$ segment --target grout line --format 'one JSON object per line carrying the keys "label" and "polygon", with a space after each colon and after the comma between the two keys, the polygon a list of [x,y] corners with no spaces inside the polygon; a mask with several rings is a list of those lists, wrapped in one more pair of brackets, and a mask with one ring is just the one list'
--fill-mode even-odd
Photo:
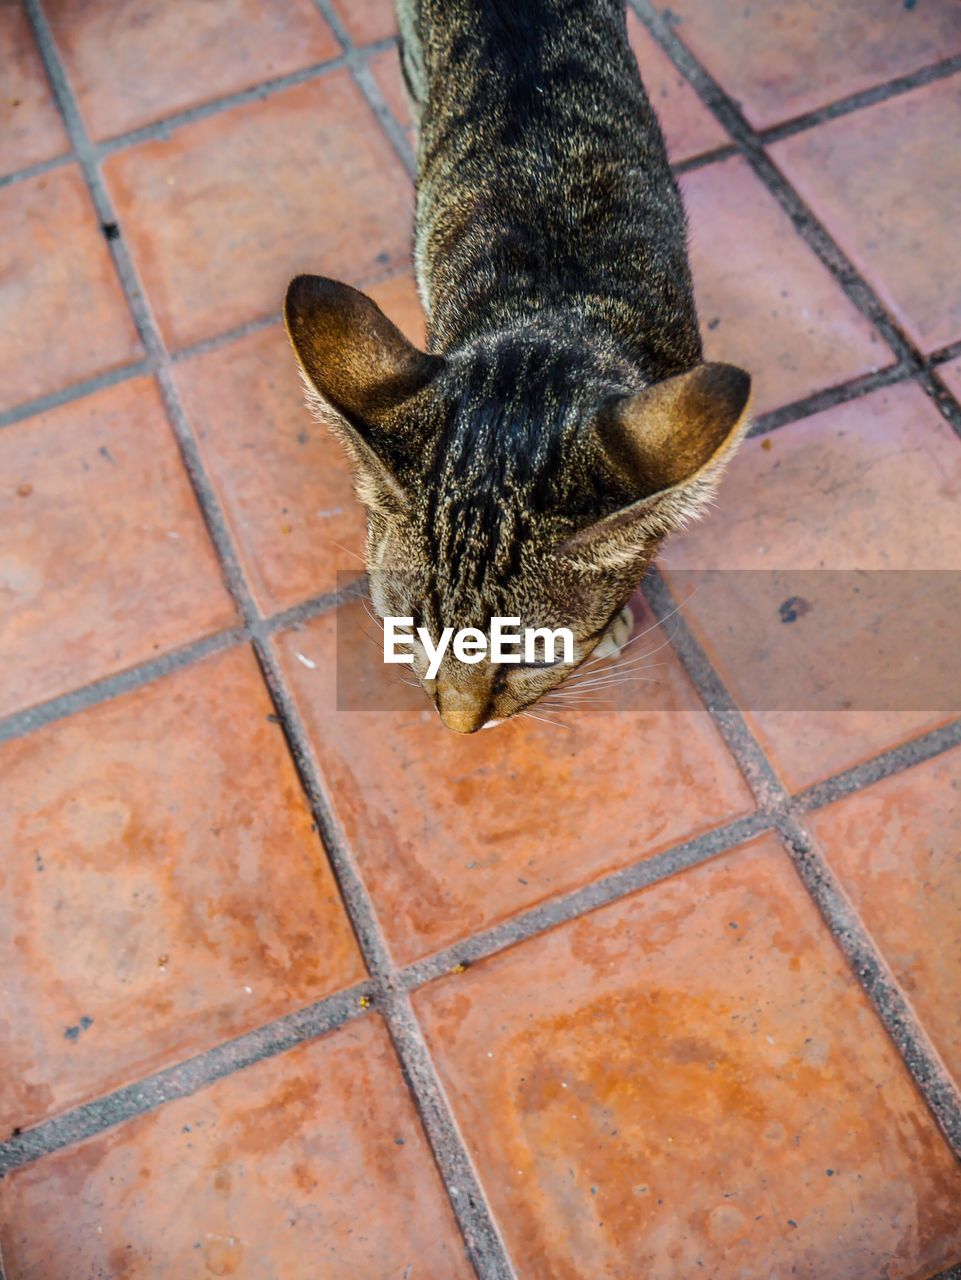
{"label": "grout line", "polygon": [[280,631],[298,627],[357,598],[366,598],[368,594],[367,578],[365,573],[331,592],[302,601],[264,619],[259,626],[259,630],[262,635],[272,635]]}
{"label": "grout line", "polygon": [[314,0],[315,7],[321,15],[333,33],[335,38],[345,52],[351,50],[355,47],[345,25],[330,0]]}
{"label": "grout line", "polygon": [[800,877],[880,1018],[909,1072],[957,1158],[961,1159],[961,1098],[936,1049],[897,980],[809,831],[795,815],[789,814],[779,820],[778,829]]}
{"label": "grout line", "polygon": [[651,0],[630,0],[630,4],[649,32],[696,91],[701,100],[731,136],[738,150],[767,189],[791,219],[796,231],[831,274],[844,294],[875,328],[893,352],[898,363],[907,367],[955,431],[961,436],[961,404],[926,372],[927,359],[891,316],[872,287],[857,270],[850,258],[772,161],[764,148],[764,139],[751,128],[739,107],[681,41],[670,24],[653,6]]}
{"label": "grout line", "polygon": [[[185,126],[237,107],[264,100],[286,90],[323,77],[344,68],[349,60],[343,53],[330,59],[279,76],[266,79],[253,85],[190,107],[107,139],[91,144],[98,161],[127,148],[149,141],[167,140],[173,132]],[[395,43],[392,37],[370,45],[370,53],[379,52]]]}
{"label": "grout line", "polygon": [[689,158],[671,164],[671,168],[675,177],[680,177],[687,173],[706,167],[710,164],[728,159],[737,154],[737,148],[732,144],[726,144]]}
{"label": "grout line", "polygon": [[[390,983],[374,980],[359,984],[191,1058],[39,1125],[0,1144],[0,1177],[14,1168],[150,1110],[175,1097],[188,1096],[214,1080],[323,1034],[365,1013],[360,997],[372,995],[378,1006],[447,975],[458,964],[471,965],[725,853],[779,824],[777,819],[757,811],[614,872],[582,888],[546,902],[390,974]],[[878,776],[887,776],[961,742],[960,720],[820,785],[819,789],[839,782],[845,795],[876,780],[870,767],[881,764]],[[343,850],[343,840],[334,826],[300,718],[293,710],[291,720],[282,720],[307,793],[328,849],[333,841]],[[360,911],[369,910],[375,936],[379,931],[360,879],[346,851],[347,867],[334,868],[345,875],[362,897]],[[799,798],[809,809],[837,798],[832,792],[816,798],[813,788]],[[410,1032],[406,1012],[399,1015],[404,1036]],[[848,776],[864,772],[865,781],[849,785]],[[291,699],[284,686],[278,700]]]}
{"label": "grout line", "polygon": [[6,174],[0,176],[0,189],[22,180],[27,180],[66,166],[73,162],[75,157],[69,152],[62,155],[41,162],[37,162]]}
{"label": "grout line", "polygon": [[186,1060],[20,1132],[0,1144],[0,1178],[19,1167],[152,1110],[169,1101],[191,1095],[219,1079],[323,1035],[364,1014],[362,999],[370,993],[370,983],[360,983],[277,1019],[262,1027],[221,1043]]}
{"label": "grout line", "polygon": [[902,361],[879,371],[868,373],[836,386],[824,389],[785,405],[758,415],[753,419],[746,438],[763,435],[822,411],[839,406],[883,388],[916,378],[916,370]]}
{"label": "grout line", "polygon": [[771,815],[787,807],[788,799],[773,769],[750,730],[743,715],[705,655],[683,617],[683,602],[678,604],[659,571],[652,567],[642,583],[642,592],[657,619],[665,626],[665,636],[681,660],[699,695],[740,769],[760,809]]}
{"label": "grout line", "polygon": [[[330,59],[275,77],[192,106],[116,135],[90,143],[97,160],[132,146],[169,137],[170,133],[186,125],[251,101],[262,100],[275,94],[349,65],[352,57],[360,64],[397,44],[396,36],[383,37],[358,48],[352,46],[346,30],[327,0],[315,0],[316,5],[342,47],[342,52]],[[759,131],[758,136],[766,145],[811,129],[825,122],[875,104],[961,71],[961,57],[955,56],[841,99],[791,120]],[[0,176],[0,188],[45,173],[73,162],[76,156],[69,153],[29,165]],[[731,156],[737,148],[730,144],[678,162],[673,167],[677,175]]]}
{"label": "grout line", "polygon": [[[924,1027],[800,817],[784,787],[740,712],[731,713],[731,700],[721,680],[686,624],[678,619],[677,606],[666,584],[655,570],[644,583],[645,595],[658,619],[678,621],[672,644],[765,813],[770,814],[797,872],[883,1024],[923,1098],[957,1157],[961,1158],[961,1099]],[[901,748],[900,760],[908,753]]]}
{"label": "grout line", "polygon": [[289,748],[339,886],[346,910],[374,984],[376,1005],[384,1015],[402,1069],[419,1112],[471,1260],[480,1280],[513,1280],[514,1273],[483,1192],[439,1082],[427,1048],[392,961],[388,944],[370,897],[333,810],[301,716],[277,660],[263,635],[254,641],[266,682],[279,714]]}
{"label": "grout line", "polygon": [[254,318],[232,328],[179,349],[170,353],[170,359],[173,364],[220,349],[234,341],[241,339],[251,334],[281,323],[283,318],[282,313],[279,311]]}
{"label": "grout line", "polygon": [[[0,743],[25,736],[51,723],[113,699],[249,640],[252,633],[250,628],[239,625],[177,647],[146,661],[25,709],[0,718]],[[258,625],[264,634],[271,634],[298,626],[336,608],[366,591],[366,577],[361,577],[340,588],[305,600],[263,619]]]}
{"label": "grout line", "polygon": [[390,109],[366,61],[350,55],[349,60],[355,81],[375,114],[383,131],[388,138],[412,181],[416,181],[416,158],[404,130]]}
{"label": "grout line", "polygon": [[[270,629],[256,607],[219,502],[210,483],[200,452],[174,383],[170,358],[122,236],[109,242],[118,276],[147,352],[155,362],[155,373],[185,466],[221,564],[222,572],[254,647],[322,837],[375,992],[449,1196],[468,1253],[480,1280],[513,1280],[514,1273],[466,1149],[461,1140],[406,994],[399,986],[386,941],[365,886],[335,822],[300,716],[267,641]],[[117,222],[108,191],[98,167],[97,153],[89,141],[56,46],[38,0],[25,0],[27,12],[70,138],[102,223]],[[347,58],[353,67],[353,51],[348,48]]]}
{"label": "grout line", "polygon": [[405,988],[411,991],[450,973],[460,965],[468,966],[528,940],[722,854],[772,828],[773,821],[762,813],[756,812],[613,872],[579,889],[542,903],[430,956],[407,965],[401,972],[400,978]]}
{"label": "grout line", "polygon": [[961,341],[957,341],[938,351],[929,357],[929,365],[935,367],[961,357]]}
{"label": "grout line", "polygon": [[955,55],[913,72],[904,74],[882,84],[852,94],[790,120],[758,131],[758,135],[766,145],[788,138],[836,118],[844,116],[923,86],[948,77],[961,71],[961,55]]}
{"label": "grout line", "polygon": [[961,718],[939,727],[821,782],[811,785],[793,798],[792,806],[796,811],[816,810],[933,758],[961,745]]}
{"label": "grout line", "polygon": [[0,718],[0,743],[28,735],[54,722],[138,689],[151,682],[244,642],[246,634],[243,628],[237,627],[194,641],[118,673],[104,677],[80,688]]}
{"label": "grout line", "polygon": [[366,45],[359,49],[354,45],[349,33],[330,0],[314,0],[315,6],[328,24],[344,51],[344,59],[351,69],[355,82],[370,106],[412,180],[416,178],[416,160],[404,130],[388,106],[369,69],[368,59],[390,47],[398,48],[398,36],[391,36],[378,42]]}
{"label": "grout line", "polygon": [[[197,494],[205,522],[219,556],[226,584],[247,625],[257,616],[231,544],[222,512],[212,498],[202,461],[170,374],[169,361],[162,338],[142,289],[126,243],[122,236],[108,242],[120,284],[149,359],[153,361],[155,374],[186,469]],[[101,223],[114,223],[118,221],[53,38],[38,0],[24,0],[38,46],[70,139],[80,164]]]}
{"label": "grout line", "polygon": [[[246,623],[246,630],[225,633],[199,645],[226,645],[250,634],[321,831],[373,982],[369,987],[385,1016],[401,1065],[418,1107],[474,1265],[482,1280],[501,1280],[514,1274],[439,1080],[407,995],[405,975],[397,975],[368,892],[336,825],[300,716],[266,639],[284,621],[261,619],[252,599],[222,513],[211,488],[195,441],[170,375],[170,359],[140,287],[133,264],[121,239],[110,243],[117,271],[148,352],[148,362],[157,362],[157,375],[190,478],[195,488],[228,583]],[[769,764],[722,685],[686,628],[678,650],[685,661],[721,732],[759,798],[777,812],[776,823],[797,861],[818,871],[822,911],[835,911],[839,924],[849,929],[833,885],[820,874],[820,858],[805,846],[806,832],[785,809],[786,797]],[[115,222],[110,198],[96,165],[104,150],[88,140],[38,0],[24,0],[77,157],[83,169],[101,221]],[[38,1133],[60,1133],[59,1147],[87,1135],[86,1124],[92,1133],[116,1121],[105,1104],[112,1099],[115,1107],[132,1106],[134,1115],[175,1095],[179,1075],[191,1064],[182,1064],[62,1117],[11,1141],[18,1143],[33,1140]],[[901,1011],[896,1005],[886,1004],[887,1014],[880,1006],[890,995],[884,974],[866,934],[863,949],[856,954],[874,965],[879,978],[872,977],[869,994],[903,1053],[914,1055],[908,1064],[917,1080],[921,1075],[929,1082],[928,1089],[936,1092],[939,1082],[926,1041],[921,1050],[912,1014],[906,1004],[900,1025]],[[364,56],[352,48],[337,22],[330,25],[346,48],[343,58],[325,66],[348,64],[381,122],[386,106],[366,68]],[[215,1079],[247,1063],[231,1060],[229,1051],[250,1036],[217,1047],[191,1061],[194,1073],[205,1067]],[[881,316],[901,345],[894,348],[903,362],[921,365],[918,355],[881,311]],[[297,613],[298,621],[333,605],[310,601],[279,617]],[[843,260],[835,272],[849,270],[851,289],[860,290],[867,306],[877,303]],[[696,860],[709,856],[710,836],[682,847]],[[299,1039],[308,1039],[339,1023],[326,1024],[322,1017],[296,1033]],[[368,988],[360,987],[311,1007],[314,1011],[340,1009],[336,1003]],[[298,81],[287,77],[270,89],[259,86],[241,98],[251,99]],[[127,677],[109,678],[55,703],[89,696],[89,692]],[[783,193],[793,194],[771,165],[772,173],[765,179],[772,190],[779,184]],[[942,1109],[948,1122],[955,1116],[956,1104],[951,1093],[945,1096]],[[273,1046],[256,1056],[266,1056],[290,1046],[281,1038],[266,1041]],[[183,113],[192,119],[224,107],[210,104],[191,113]],[[742,821],[768,827],[769,819],[763,813]],[[661,599],[663,591],[654,581],[648,598]],[[253,1035],[274,1035],[282,1020]],[[598,892],[611,891],[611,877],[598,883]],[[330,19],[328,0],[317,0],[320,10]],[[4,1159],[8,1159],[13,1149],[10,1142],[0,1148]],[[163,136],[164,122],[158,122],[150,136]],[[664,854],[664,874],[670,874],[669,855]],[[678,870],[685,856],[674,851]],[[900,1040],[889,1024],[889,1019],[900,1028]],[[582,910],[591,910],[587,890]],[[749,151],[748,143],[737,138],[740,149]],[[150,662],[135,671],[140,673],[155,666]],[[386,130],[396,146],[398,138],[390,128]],[[821,247],[826,253],[831,243],[826,237]],[[340,1022],[350,1016],[345,1004]],[[493,930],[483,937],[490,941],[497,932]],[[68,1123],[72,1116],[78,1127],[73,1130]],[[136,141],[149,135],[138,130]],[[925,388],[934,395],[936,382]],[[729,834],[737,824],[721,830]],[[37,1155],[23,1155],[20,1163]],[[70,705],[61,714],[78,708]],[[390,115],[395,130],[401,129]],[[753,826],[745,825],[743,831],[754,830]],[[529,916],[536,918],[537,907]],[[368,54],[378,47],[369,46]]]}
{"label": "grout line", "polygon": [[28,418],[83,398],[98,391],[153,371],[154,363],[151,359],[143,359],[134,363],[101,373],[27,402],[23,402],[0,413],[0,429],[13,425]]}

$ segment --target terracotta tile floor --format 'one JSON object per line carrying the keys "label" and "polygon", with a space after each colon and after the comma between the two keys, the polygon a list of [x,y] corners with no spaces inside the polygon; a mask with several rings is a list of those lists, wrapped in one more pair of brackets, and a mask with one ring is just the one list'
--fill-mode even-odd
{"label": "terracotta tile floor", "polygon": [[[339,594],[362,574],[363,525],[340,450],[306,412],[278,316],[286,278],[301,269],[335,274],[367,290],[416,342],[425,335],[410,266],[413,134],[397,66],[392,0],[227,0],[219,4],[33,1],[0,7],[5,76],[0,115],[0,970],[0,1278],[379,1280],[929,1280],[961,1277],[961,704],[915,638],[941,637],[951,658],[961,610],[961,289],[956,250],[961,23],[955,1],[765,4],[672,0],[669,12],[632,0],[628,32],[682,179],[707,351],[753,369],[757,419],[708,521],[672,541],[636,603],[636,633],[658,649],[656,680],[571,714],[567,730],[527,720],[472,739],[445,734],[422,698],[378,664],[362,604]],[[917,705],[818,706],[819,669],[851,691],[919,666]],[[877,613],[864,638],[829,585],[853,581]],[[876,660],[871,637],[891,620],[903,649]],[[928,593],[909,606],[894,587],[908,576]]]}

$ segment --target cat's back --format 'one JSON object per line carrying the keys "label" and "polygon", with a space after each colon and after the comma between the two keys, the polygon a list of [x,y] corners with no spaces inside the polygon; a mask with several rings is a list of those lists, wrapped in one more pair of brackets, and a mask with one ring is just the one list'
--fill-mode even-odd
{"label": "cat's back", "polygon": [[643,88],[627,38],[624,0],[400,0],[405,63],[414,91],[419,92],[418,255],[423,284],[449,341],[484,322],[483,303],[502,313],[513,305],[549,306],[591,297],[631,339],[663,327],[673,335],[665,351],[643,353],[660,364],[650,372],[664,376],[697,360],[699,345],[687,260],[684,214],[657,121]]}

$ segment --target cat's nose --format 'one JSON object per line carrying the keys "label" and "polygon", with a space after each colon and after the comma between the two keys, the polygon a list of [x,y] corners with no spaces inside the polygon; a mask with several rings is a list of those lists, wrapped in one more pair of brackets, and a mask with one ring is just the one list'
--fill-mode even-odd
{"label": "cat's nose", "polygon": [[443,723],[453,731],[467,734],[475,732],[484,726],[487,697],[482,698],[470,692],[448,685],[441,686],[438,692],[438,708]]}

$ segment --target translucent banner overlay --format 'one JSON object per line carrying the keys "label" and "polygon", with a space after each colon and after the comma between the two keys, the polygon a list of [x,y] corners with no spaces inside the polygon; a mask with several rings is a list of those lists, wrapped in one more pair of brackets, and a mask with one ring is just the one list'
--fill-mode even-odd
{"label": "translucent banner overlay", "polygon": [[[868,711],[961,714],[961,570],[824,570],[670,570],[664,575],[678,612],[659,621],[639,594],[632,603],[636,621],[631,641],[620,655],[583,666],[560,688],[571,694],[593,690],[594,698],[580,697],[578,707],[593,712],[694,710],[702,705],[665,642],[683,628],[696,639],[737,705],[744,711]],[[381,626],[368,599],[348,599],[336,615],[336,696],[338,710],[418,712],[429,705],[410,666],[385,666]],[[341,588],[348,589],[352,575],[344,573]],[[522,625],[541,626],[541,620],[529,618]],[[577,634],[577,618],[568,621]]]}

